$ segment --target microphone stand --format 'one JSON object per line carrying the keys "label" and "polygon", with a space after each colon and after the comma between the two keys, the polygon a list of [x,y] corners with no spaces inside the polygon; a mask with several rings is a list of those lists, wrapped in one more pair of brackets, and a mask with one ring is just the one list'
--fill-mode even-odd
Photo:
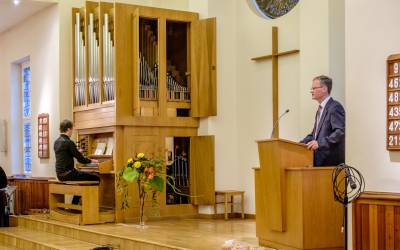
{"label": "microphone stand", "polygon": [[276,120],[273,126],[273,129],[270,136],[270,139],[274,138],[273,137],[274,132],[276,128],[279,123],[280,119],[289,112],[289,109],[287,109],[284,113],[280,115],[278,119]]}
{"label": "microphone stand", "polygon": [[347,244],[348,242],[348,237],[347,233],[348,227],[348,216],[347,212],[348,204],[348,198],[347,191],[348,181],[346,176],[345,178],[345,189],[346,191],[344,193],[344,201],[343,205],[344,213],[344,232],[345,236],[344,243],[345,248],[343,249],[347,250],[348,248]]}

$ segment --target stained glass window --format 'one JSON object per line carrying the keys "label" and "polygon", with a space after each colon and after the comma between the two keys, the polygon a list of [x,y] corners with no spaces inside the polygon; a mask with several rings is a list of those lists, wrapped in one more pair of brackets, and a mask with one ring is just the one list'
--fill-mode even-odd
{"label": "stained glass window", "polygon": [[29,121],[28,123],[24,123],[23,128],[23,144],[24,164],[24,172],[27,173],[31,173],[32,169],[31,167],[32,163],[32,158],[31,139],[31,124]]}
{"label": "stained glass window", "polygon": [[24,172],[29,174],[32,170],[32,136],[31,113],[31,75],[30,68],[28,63],[21,64],[22,73],[21,71],[22,85],[22,102],[23,124],[23,160]]}
{"label": "stained glass window", "polygon": [[26,67],[21,70],[23,70],[22,74],[23,80],[23,118],[30,118],[31,114],[31,105],[30,86],[31,81],[30,78],[30,67]]}

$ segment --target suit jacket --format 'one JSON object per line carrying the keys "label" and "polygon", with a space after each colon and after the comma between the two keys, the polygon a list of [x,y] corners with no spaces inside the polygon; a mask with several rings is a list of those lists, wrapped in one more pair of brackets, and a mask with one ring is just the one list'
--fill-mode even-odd
{"label": "suit jacket", "polygon": [[[341,104],[331,98],[327,103],[324,109],[319,123],[318,128],[314,127],[313,131],[302,140],[301,143],[307,143],[315,139],[318,143],[318,149],[314,151],[314,166],[335,166],[345,162],[345,110]],[[317,131],[316,138],[314,138],[315,130]]]}

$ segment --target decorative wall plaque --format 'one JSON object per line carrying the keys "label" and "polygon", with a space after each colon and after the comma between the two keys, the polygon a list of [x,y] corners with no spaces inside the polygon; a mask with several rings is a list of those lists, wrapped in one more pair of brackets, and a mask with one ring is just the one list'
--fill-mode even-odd
{"label": "decorative wall plaque", "polygon": [[299,1],[300,0],[247,0],[248,3],[250,7],[255,13],[261,17],[268,19],[274,19],[282,16],[286,14],[290,11],[296,6]]}

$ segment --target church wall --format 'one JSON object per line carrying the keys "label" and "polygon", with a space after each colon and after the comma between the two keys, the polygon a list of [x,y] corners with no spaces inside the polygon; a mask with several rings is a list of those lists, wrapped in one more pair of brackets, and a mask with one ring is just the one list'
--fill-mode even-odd
{"label": "church wall", "polygon": [[59,48],[58,31],[58,7],[54,5],[43,10],[16,26],[0,35],[0,46],[2,53],[0,60],[0,91],[2,95],[0,109],[0,119],[7,119],[7,132],[8,148],[7,153],[0,153],[0,164],[5,170],[8,175],[22,172],[21,149],[21,137],[22,132],[21,123],[21,104],[17,98],[21,93],[21,89],[18,89],[19,80],[12,77],[12,71],[16,71],[16,66],[11,65],[29,57],[31,69],[32,125],[32,175],[37,176],[52,176],[54,157],[54,153],[50,152],[50,159],[39,160],[37,157],[37,115],[41,113],[50,113],[50,138],[52,142],[58,134],[57,128],[58,112],[59,104],[58,100],[59,64],[59,55],[57,52]]}
{"label": "church wall", "polygon": [[[255,15],[247,5],[246,1],[237,1],[233,10],[225,1],[209,0],[207,16],[217,16],[217,26],[218,50],[218,117],[207,119],[201,123],[200,131],[204,130],[204,133],[216,134],[216,189],[241,189],[246,191],[246,213],[255,213],[254,188],[254,176],[252,168],[259,165],[256,140],[269,138],[272,128],[272,62],[268,61],[255,63],[249,58],[270,54],[272,50],[271,31],[273,25],[279,28],[279,52],[300,48],[300,54],[279,58],[279,113],[283,113],[287,108],[291,111],[280,122],[280,137],[297,141],[309,133],[313,126],[316,103],[312,100],[309,91],[313,77],[320,74],[331,75],[335,81],[334,98],[344,102],[344,23],[343,18],[344,0],[325,0],[321,1],[303,0],[288,14],[276,20],[265,20]],[[227,91],[236,87],[234,99]],[[231,123],[229,119],[235,119],[236,126]],[[236,146],[228,146],[229,142],[234,142]],[[236,138],[232,137],[232,133],[236,133]],[[232,164],[226,163],[232,160]]]}
{"label": "church wall", "polygon": [[369,0],[346,1],[345,7],[346,43],[346,133],[346,160],[349,165],[358,169],[364,175],[367,191],[400,192],[400,152],[390,152],[386,150],[386,59],[391,54],[400,53],[400,31],[398,27],[398,9],[400,9],[400,2],[396,0],[389,0],[384,3]]}
{"label": "church wall", "polygon": [[[237,156],[238,172],[241,188],[245,190],[246,204],[246,213],[255,214],[254,175],[253,167],[259,166],[258,150],[256,140],[269,138],[272,130],[272,61],[253,62],[250,58],[259,56],[271,54],[272,50],[272,26],[278,26],[278,35],[279,51],[299,49],[299,21],[300,15],[298,6],[285,16],[275,20],[265,20],[255,15],[247,5],[246,1],[238,1],[236,14],[237,36],[237,65],[236,69],[237,75],[236,85],[237,89],[237,102],[236,106],[237,118]],[[300,114],[299,105],[299,54],[284,57],[279,60],[279,113],[283,113],[287,109],[291,110],[280,122],[280,138],[298,139],[298,128],[297,123]]]}
{"label": "church wall", "polygon": [[[236,50],[237,32],[235,16],[237,5],[228,0],[213,0],[200,4],[195,0],[190,2],[191,8],[200,13],[200,18],[213,17],[217,17],[217,106],[218,112],[217,116],[201,120],[199,131],[200,134],[210,134],[215,135],[215,184],[216,190],[237,189],[242,189],[242,171],[238,162],[237,141],[237,101],[236,84],[238,72],[236,66]],[[200,207],[200,213],[213,213],[213,207]],[[218,212],[222,213],[223,206],[219,206]]]}

